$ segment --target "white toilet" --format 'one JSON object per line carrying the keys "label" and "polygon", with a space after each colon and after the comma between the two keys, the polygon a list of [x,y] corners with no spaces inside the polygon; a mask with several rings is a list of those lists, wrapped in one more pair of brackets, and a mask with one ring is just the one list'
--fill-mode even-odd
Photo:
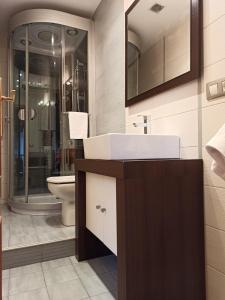
{"label": "white toilet", "polygon": [[74,226],[75,224],[75,176],[59,176],[55,177],[51,177],[47,178],[48,186],[49,191],[54,195],[62,200],[62,223],[66,226]]}

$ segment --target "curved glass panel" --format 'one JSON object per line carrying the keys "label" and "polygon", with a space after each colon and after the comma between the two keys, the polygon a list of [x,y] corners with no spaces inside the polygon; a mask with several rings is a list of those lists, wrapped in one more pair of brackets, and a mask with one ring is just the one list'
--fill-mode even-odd
{"label": "curved glass panel", "polygon": [[17,28],[12,35],[13,69],[13,86],[17,91],[12,124],[14,134],[12,138],[13,158],[14,163],[12,173],[14,177],[14,197],[29,201],[32,195],[41,195],[49,193],[46,180],[47,177],[53,176],[74,174],[74,160],[75,152],[80,150],[81,145],[80,141],[73,141],[69,139],[69,131],[67,111],[88,111],[88,59],[88,53],[87,32],[79,29],[48,23],[34,23]]}

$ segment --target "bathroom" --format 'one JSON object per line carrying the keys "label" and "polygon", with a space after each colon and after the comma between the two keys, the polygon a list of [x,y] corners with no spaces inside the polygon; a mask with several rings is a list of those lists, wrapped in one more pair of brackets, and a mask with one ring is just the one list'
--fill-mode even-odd
{"label": "bathroom", "polygon": [[[211,144],[216,142],[214,138],[225,122],[225,42],[220,34],[225,26],[225,1],[201,0],[92,0],[40,1],[32,0],[0,0],[0,75],[2,88],[0,92],[1,138],[1,220],[2,300],[34,299],[49,300],[89,299],[94,300],[190,299],[197,300],[225,300],[225,183],[221,171],[212,166]],[[159,203],[165,192],[172,203],[163,210],[174,217],[163,220],[169,231],[160,232],[161,225],[156,219],[161,217],[158,204],[145,194],[153,194]],[[171,273],[161,263],[165,257],[151,265],[147,258],[157,252],[163,256],[167,249],[170,254],[166,265]],[[142,52],[150,47],[153,51],[149,69],[142,64]],[[185,222],[182,228],[185,235],[174,229],[183,215]],[[104,220],[104,233],[100,222],[110,208],[112,212],[108,223]],[[168,35],[162,35],[160,25],[170,34],[172,49],[167,49]],[[182,188],[185,188],[183,199],[191,198],[179,206],[175,200],[180,198]],[[171,234],[170,227],[175,235],[167,239],[161,245],[158,237]],[[112,140],[118,151],[113,157],[109,144]],[[172,22],[180,21],[178,31],[171,30]],[[181,59],[171,63],[168,73],[170,57]],[[152,145],[144,149],[147,137]],[[176,39],[182,36],[181,43],[176,47]],[[90,201],[94,194],[100,203]],[[177,189],[173,176],[181,183]],[[156,20],[163,15],[163,25]],[[141,209],[142,198],[147,209]],[[148,210],[148,202],[152,203],[153,208]],[[171,176],[163,177],[166,172],[171,172]],[[128,197],[131,205],[125,208]],[[90,212],[94,204],[95,216]],[[135,206],[136,195],[140,205]],[[189,289],[192,280],[197,283]],[[121,165],[121,159],[129,159]],[[183,261],[185,255],[192,258]],[[193,264],[197,269],[187,268]],[[168,8],[171,14],[165,17]],[[168,247],[167,240],[174,244]],[[117,207],[111,204],[117,200]]]}

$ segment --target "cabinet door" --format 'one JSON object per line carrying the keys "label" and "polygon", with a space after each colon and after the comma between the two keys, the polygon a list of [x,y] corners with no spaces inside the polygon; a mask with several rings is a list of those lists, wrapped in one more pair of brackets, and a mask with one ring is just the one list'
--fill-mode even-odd
{"label": "cabinet door", "polygon": [[117,253],[117,227],[116,202],[116,178],[110,177],[90,173],[86,173],[86,227],[97,237],[115,254]]}
{"label": "cabinet door", "polygon": [[103,219],[104,215],[101,212],[102,206],[103,208],[102,202],[103,196],[102,198],[101,190],[102,184],[100,178],[99,180],[99,175],[94,174],[90,173],[86,173],[86,227],[98,238],[102,241],[103,241]]}
{"label": "cabinet door", "polygon": [[103,224],[103,241],[106,246],[116,255],[117,253],[117,224],[116,203],[116,179],[111,177],[105,177],[104,182],[104,186],[105,192],[104,194],[103,205],[105,209],[103,213],[104,213]]}

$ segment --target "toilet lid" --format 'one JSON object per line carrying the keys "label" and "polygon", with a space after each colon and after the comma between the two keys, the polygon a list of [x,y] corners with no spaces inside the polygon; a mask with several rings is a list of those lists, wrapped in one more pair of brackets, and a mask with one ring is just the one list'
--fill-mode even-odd
{"label": "toilet lid", "polygon": [[69,183],[75,183],[75,176],[58,176],[56,177],[49,177],[47,178],[47,182],[52,183],[58,184]]}

